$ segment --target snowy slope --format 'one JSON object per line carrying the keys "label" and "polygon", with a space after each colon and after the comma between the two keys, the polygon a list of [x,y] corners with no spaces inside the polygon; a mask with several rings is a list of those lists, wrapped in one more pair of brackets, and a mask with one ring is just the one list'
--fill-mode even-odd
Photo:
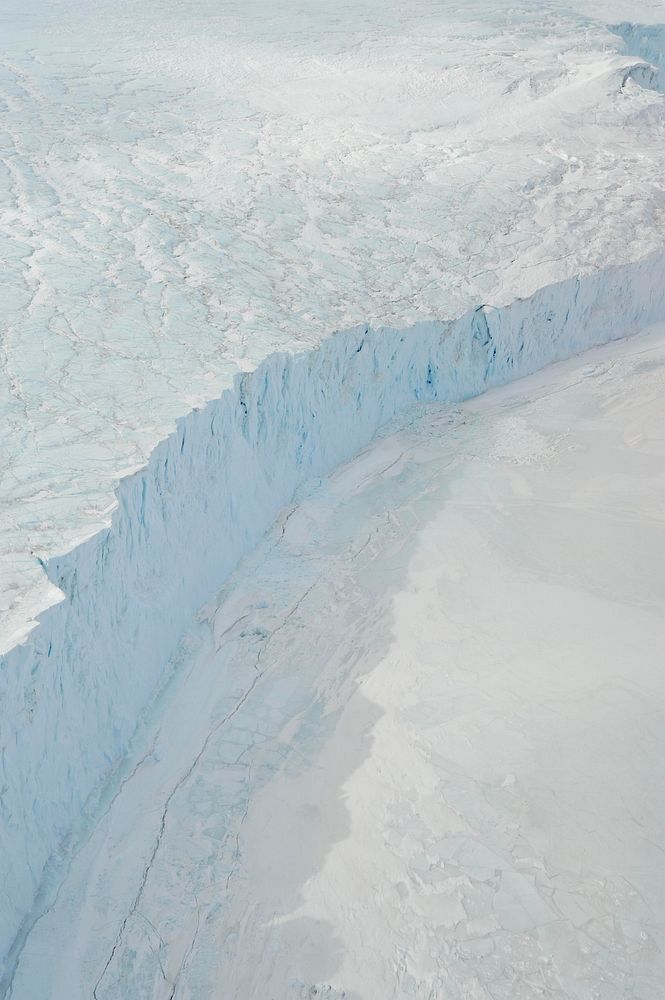
{"label": "snowy slope", "polygon": [[[90,797],[89,809],[115,767],[189,617],[261,534],[306,476],[324,473],[366,443],[379,425],[418,398],[458,399],[594,343],[623,335],[663,316],[663,97],[658,73],[644,62],[660,58],[659,5],[560,3],[380,4],[182,4],[9,0],[0,11],[2,249],[0,391],[2,477],[0,484],[0,698],[0,846],[2,886],[0,956],[15,955],[45,893],[60,848]],[[645,258],[644,263],[553,288],[505,312],[495,309],[560,278]],[[127,479],[115,497],[120,476],[149,462],[147,470]],[[320,346],[294,361],[279,353]],[[41,625],[17,647],[39,615]]]}
{"label": "snowy slope", "polygon": [[148,719],[61,888],[28,938],[15,975],[12,1000],[168,1000],[313,1000],[375,1000],[531,1000],[550,996],[578,1000],[661,1000],[665,990],[665,868],[662,857],[665,817],[661,791],[665,744],[662,652],[665,642],[665,436],[662,415],[665,384],[665,326],[655,332],[600,350],[458,407],[418,407],[352,462],[309,488],[200,616],[181,648],[174,680]]}

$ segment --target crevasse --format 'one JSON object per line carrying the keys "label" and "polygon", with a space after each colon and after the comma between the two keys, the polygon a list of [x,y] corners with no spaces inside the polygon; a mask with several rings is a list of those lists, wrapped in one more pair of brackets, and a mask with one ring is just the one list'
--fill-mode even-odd
{"label": "crevasse", "polygon": [[45,611],[28,639],[0,659],[0,848],[2,887],[0,914],[1,997],[5,992],[26,933],[47,904],[58,866],[71,848],[72,831],[83,815],[94,816],[100,788],[110,783],[141,715],[163,679],[171,656],[192,616],[257,541],[304,480],[324,474],[366,445],[381,425],[416,401],[459,401],[596,344],[629,335],[665,317],[665,252],[639,262],[553,285],[500,310],[484,305],[449,323],[422,323],[407,330],[357,328],[334,335],[310,352],[273,355],[218,398],[179,421],[176,430],[155,449],[145,468],[120,482],[111,527],[45,566],[49,578],[62,590],[63,601]]}

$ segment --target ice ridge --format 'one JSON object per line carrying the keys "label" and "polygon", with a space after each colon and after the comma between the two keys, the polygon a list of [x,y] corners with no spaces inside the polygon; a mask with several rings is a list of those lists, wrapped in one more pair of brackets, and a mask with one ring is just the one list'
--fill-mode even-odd
{"label": "ice ridge", "polygon": [[0,701],[3,711],[0,739],[0,850],[3,890],[0,908],[0,997],[7,994],[15,964],[29,929],[51,903],[65,859],[119,779],[118,768],[136,725],[163,680],[179,639],[195,612],[259,539],[305,479],[324,475],[359,451],[388,420],[418,401],[459,401],[594,345],[629,335],[665,317],[665,251],[642,260],[550,286],[499,310],[485,304],[454,321],[422,323],[405,330],[360,326],[334,335],[314,350],[271,355],[252,372],[237,376],[233,388],[179,421],[176,430],[155,448],[146,467],[121,481],[111,526],[71,551],[43,564],[46,572],[62,593],[62,600],[44,612],[27,640],[0,658]]}

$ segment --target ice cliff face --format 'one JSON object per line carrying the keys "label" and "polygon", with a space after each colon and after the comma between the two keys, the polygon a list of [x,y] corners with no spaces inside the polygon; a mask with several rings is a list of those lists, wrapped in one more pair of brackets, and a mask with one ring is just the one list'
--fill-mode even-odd
{"label": "ice cliff face", "polygon": [[606,24],[631,19],[633,40],[656,37],[649,20],[662,21],[662,4],[648,0],[524,0],[415,0],[357,0],[334,3],[197,0],[197,4],[95,0],[3,0],[1,17],[0,110],[0,653],[19,641],[54,597],[37,560],[68,550],[106,525],[118,477],[141,466],[179,418],[228,389],[236,372],[252,369],[275,351],[303,350],[361,322],[402,329],[430,319],[450,320],[483,301],[502,306],[575,274],[640,259],[660,247],[665,226],[665,100],[654,88],[644,54]]}
{"label": "ice cliff face", "polygon": [[5,968],[0,995],[5,991],[26,931],[48,905],[69,850],[85,833],[88,816],[98,815],[114,792],[114,772],[142,713],[166,679],[168,662],[189,619],[263,533],[303,480],[322,475],[363,447],[384,422],[418,401],[458,401],[592,345],[625,336],[665,316],[665,253],[642,261],[548,287],[504,309],[482,307],[448,323],[423,323],[405,330],[357,328],[338,334],[309,352],[270,355],[254,372],[237,377],[233,389],[180,421],[175,432],[155,449],[146,468],[122,481],[110,528],[44,567],[64,599],[44,613],[30,637],[0,660],[0,699],[3,709],[0,743],[0,856],[6,873],[0,917],[0,954]]}
{"label": "ice cliff face", "polygon": [[665,25],[646,25],[624,22],[614,26],[612,30],[623,40],[626,52],[643,59],[654,69],[651,86],[665,93]]}

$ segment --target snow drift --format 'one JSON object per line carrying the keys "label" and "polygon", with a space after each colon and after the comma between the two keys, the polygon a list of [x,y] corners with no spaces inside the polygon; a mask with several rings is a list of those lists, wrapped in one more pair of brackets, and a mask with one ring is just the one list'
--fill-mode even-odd
{"label": "snow drift", "polygon": [[423,323],[407,330],[355,328],[335,335],[311,352],[272,355],[254,371],[238,377],[232,390],[180,421],[175,432],[155,449],[146,468],[121,482],[111,527],[67,554],[49,561],[44,570],[63,593],[62,601],[45,612],[27,640],[0,659],[0,854],[2,858],[3,898],[0,914],[0,953],[4,967],[0,996],[5,992],[27,931],[49,905],[64,860],[113,789],[114,774],[140,717],[164,679],[179,638],[195,612],[257,541],[304,480],[324,474],[366,445],[382,424],[415,402],[461,400],[591,346],[634,333],[665,316],[665,253],[660,253],[640,262],[554,285],[500,310],[485,305],[449,323]]}

